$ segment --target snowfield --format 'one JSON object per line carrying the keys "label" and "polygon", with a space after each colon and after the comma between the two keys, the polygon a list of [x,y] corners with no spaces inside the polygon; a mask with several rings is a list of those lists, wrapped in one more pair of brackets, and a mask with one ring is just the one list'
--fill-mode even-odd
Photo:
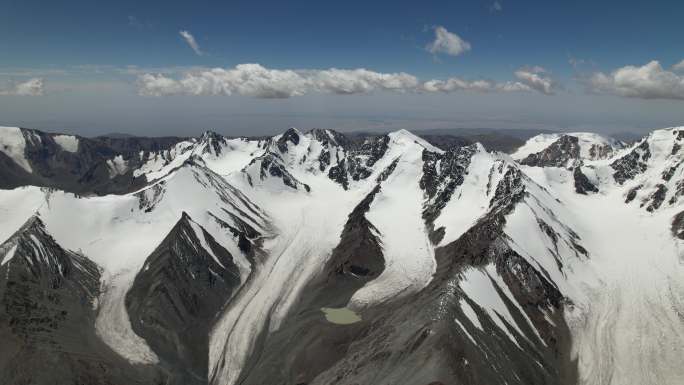
{"label": "snowfield", "polygon": [[[648,139],[652,153],[648,171],[637,180],[621,187],[608,178],[602,178],[599,194],[584,196],[574,193],[571,171],[557,169],[523,168],[536,182],[554,192],[573,216],[570,225],[579,235],[590,256],[568,279],[576,288],[563,290],[576,302],[567,315],[573,334],[573,351],[578,360],[581,385],[597,385],[680,384],[684,374],[680,358],[684,352],[684,329],[681,324],[684,311],[684,264],[681,259],[683,242],[672,236],[670,226],[673,216],[683,209],[680,204],[665,207],[659,211],[649,213],[637,204],[625,204],[625,196],[630,187],[645,181],[658,181],[662,171],[668,164],[673,151],[672,130],[657,130]],[[611,174],[607,162],[596,162],[597,174]]]}

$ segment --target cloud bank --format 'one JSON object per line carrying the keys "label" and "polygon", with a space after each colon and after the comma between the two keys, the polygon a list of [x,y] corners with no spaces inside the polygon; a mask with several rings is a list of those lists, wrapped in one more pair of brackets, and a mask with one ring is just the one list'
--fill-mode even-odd
{"label": "cloud bank", "polygon": [[185,30],[182,30],[178,32],[181,36],[190,47],[198,56],[202,56],[203,55],[203,51],[201,50],[199,45],[196,41],[194,37],[189,31]]}
{"label": "cloud bank", "polygon": [[40,96],[44,95],[44,88],[43,79],[39,78],[33,78],[24,82],[18,83],[14,85],[8,89],[0,89],[0,95],[21,96]]}
{"label": "cloud bank", "polygon": [[[589,80],[589,88],[591,92],[610,94],[626,97],[648,99],[669,99],[684,100],[684,77],[672,71],[665,70],[658,61],[654,60],[642,66],[626,66],[617,69],[608,74],[601,72],[594,73]],[[678,69],[680,63],[673,67],[674,71]]]}
{"label": "cloud bank", "polygon": [[441,53],[452,56],[457,56],[470,50],[471,47],[470,43],[464,40],[456,34],[448,31],[447,29],[441,26],[437,26],[435,29],[435,37],[434,41],[427,45],[426,50],[433,54],[437,54]]}
{"label": "cloud bank", "polygon": [[138,77],[138,91],[141,95],[150,96],[185,95],[239,95],[260,98],[286,98],[314,93],[323,93],[347,95],[354,94],[367,94],[379,91],[429,93],[446,93],[460,91],[496,92],[536,91],[550,95],[551,86],[546,86],[544,82],[553,83],[546,73],[534,73],[526,77],[516,72],[517,81],[510,81],[501,83],[488,80],[467,80],[455,77],[444,80],[435,80],[421,81],[416,77],[407,73],[381,73],[365,69],[294,70],[286,69],[269,69],[257,64],[240,64],[233,68],[226,69],[218,68],[189,72],[177,79],[163,74],[146,73]]}
{"label": "cloud bank", "polygon": [[461,91],[492,92],[507,92],[532,91],[532,88],[518,81],[510,81],[501,83],[488,80],[478,80],[470,81],[455,77],[444,80],[434,80],[426,81],[422,86],[422,90],[426,92],[440,92],[447,93]]}

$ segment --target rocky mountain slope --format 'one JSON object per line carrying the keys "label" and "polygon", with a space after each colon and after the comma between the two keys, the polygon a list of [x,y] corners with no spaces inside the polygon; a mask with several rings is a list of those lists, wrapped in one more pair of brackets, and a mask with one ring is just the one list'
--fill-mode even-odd
{"label": "rocky mountain slope", "polygon": [[[657,130],[633,145],[588,133],[544,134],[531,138],[510,155],[491,151],[478,143],[426,140],[403,130],[384,135],[348,136],[329,130],[286,130],[283,134],[261,139],[229,138],[210,132],[191,139],[87,139],[7,127],[0,128],[0,284],[0,334],[7,342],[0,351],[0,383],[71,384],[405,384],[678,384],[684,373],[678,362],[684,348],[684,271],[679,252],[684,232],[681,198],[684,193],[684,127]],[[44,374],[57,364],[53,377]]]}

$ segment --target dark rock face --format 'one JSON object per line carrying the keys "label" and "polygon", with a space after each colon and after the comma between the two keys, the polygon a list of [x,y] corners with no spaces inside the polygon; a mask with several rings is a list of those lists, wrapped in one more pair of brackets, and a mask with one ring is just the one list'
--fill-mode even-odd
{"label": "dark rock face", "polygon": [[681,143],[684,138],[684,130],[673,130],[673,132],[672,132],[675,137],[676,142],[675,142],[671,151],[671,155],[676,155],[679,151],[681,148]]}
{"label": "dark rock face", "polygon": [[617,183],[622,184],[626,181],[632,179],[636,176],[646,171],[647,167],[646,163],[651,156],[648,143],[645,139],[640,145],[635,148],[628,154],[614,161],[611,165],[615,171],[613,176]]}
{"label": "dark rock face", "polygon": [[381,183],[387,180],[389,177],[394,171],[400,159],[399,157],[395,159],[394,160],[394,161],[379,174],[376,179],[376,183],[380,184]]}
{"label": "dark rock face", "polygon": [[675,215],[672,221],[671,230],[672,235],[678,238],[679,239],[684,240],[684,211],[681,212]]}
{"label": "dark rock face", "polygon": [[[126,297],[126,306],[134,331],[145,339],[172,374],[171,381],[175,384],[206,384],[208,380],[208,339],[210,328],[215,316],[230,298],[233,291],[240,283],[239,271],[230,253],[215,241],[209,233],[193,222],[186,213],[157,248],[147,259],[143,268],[136,277],[132,287]],[[201,232],[206,244],[199,239],[197,229]]]}
{"label": "dark rock face", "polygon": [[330,168],[328,173],[328,177],[332,180],[339,184],[346,190],[348,189],[349,185],[349,181],[344,158],[338,164]]}
{"label": "dark rock face", "polygon": [[684,160],[682,161],[681,161],[675,165],[669,168],[662,173],[662,179],[667,182],[670,181],[674,174],[681,165],[684,164]]}
{"label": "dark rock face", "polygon": [[596,193],[599,191],[597,187],[591,183],[587,176],[581,171],[581,166],[576,166],[573,171],[573,175],[575,186],[575,190],[577,193],[586,195],[589,193]]}
{"label": "dark rock face", "polygon": [[284,185],[285,185],[296,190],[302,187],[306,192],[310,191],[310,186],[299,181],[288,171],[280,156],[272,152],[269,152],[261,156],[254,158],[247,167],[249,167],[259,163],[260,173],[260,179],[264,180],[269,177],[273,177],[281,179]]}
{"label": "dark rock face", "polygon": [[668,203],[672,205],[676,203],[680,197],[684,195],[684,179],[679,181],[676,184],[676,189],[674,193],[670,199]]}
{"label": "dark rock face", "polygon": [[423,160],[423,175],[420,181],[420,186],[425,192],[427,199],[423,211],[423,217],[427,225],[431,232],[430,237],[433,243],[438,243],[442,237],[439,234],[443,233],[439,229],[435,230],[433,223],[441,211],[449,201],[458,187],[463,184],[471,160],[477,149],[477,145],[469,145],[469,146],[454,148],[442,154],[434,153],[424,149],[422,156]]}
{"label": "dark rock face", "polygon": [[[589,154],[591,159],[606,159],[613,155],[614,149],[610,145],[606,144],[602,145],[603,144],[592,144],[589,150]],[[620,148],[622,145],[620,142]]]}
{"label": "dark rock face", "polygon": [[644,185],[638,185],[638,186],[631,188],[628,192],[626,196],[625,203],[629,203],[635,199],[638,192],[643,186]]}
{"label": "dark rock face", "polygon": [[321,172],[325,171],[328,166],[329,166],[331,162],[331,158],[330,151],[326,149],[324,149],[319,156],[319,169]]}
{"label": "dark rock face", "polygon": [[377,277],[384,269],[384,260],[382,256],[382,249],[378,237],[379,231],[366,219],[365,214],[369,209],[374,198],[381,188],[378,184],[355,208],[350,214],[342,234],[341,242],[334,251],[328,263],[331,268],[330,274],[368,278]]}
{"label": "dark rock face", "polygon": [[360,146],[355,145],[349,141],[344,142],[346,146],[344,158],[339,160],[337,164],[329,169],[328,175],[331,180],[341,184],[344,189],[348,189],[349,180],[359,181],[368,178],[373,172],[372,168],[379,159],[383,158],[388,148],[390,138],[386,135],[377,137],[370,137],[364,140]]}
{"label": "dark rock face", "polygon": [[368,156],[368,157],[365,163],[366,166],[371,167],[380,159],[382,158],[387,150],[390,139],[388,135],[384,135],[380,137],[367,139],[361,147],[358,155],[364,155]]}
{"label": "dark rock face", "polygon": [[[8,189],[26,185],[32,185],[55,188],[80,194],[94,194],[103,195],[113,193],[117,194],[130,192],[144,186],[146,181],[144,177],[134,177],[131,170],[141,164],[151,152],[163,152],[182,140],[181,138],[139,138],[135,137],[119,138],[88,138],[78,137],[78,148],[76,152],[65,151],[54,139],[55,135],[35,130],[21,129],[26,143],[25,156],[31,166],[32,172],[28,172],[9,159],[4,153],[0,153],[0,188]],[[107,162],[119,155],[131,168],[121,175],[113,175]]]}
{"label": "dark rock face", "polygon": [[579,140],[577,137],[568,135],[563,135],[548,147],[539,153],[531,154],[520,161],[521,164],[530,166],[547,167],[562,167],[571,166],[571,163],[580,159],[580,153]]}
{"label": "dark rock face", "polygon": [[40,218],[34,216],[16,234],[0,246],[0,256],[12,251],[14,256],[0,267],[0,364],[0,384],[141,384],[163,384],[165,375],[160,371],[153,368],[131,365],[112,351],[95,333],[96,301],[99,294],[100,269],[84,256],[62,249],[47,232]]}
{"label": "dark rock face", "polygon": [[200,142],[206,143],[206,146],[204,148],[204,153],[209,153],[217,156],[221,155],[223,149],[228,143],[226,138],[219,134],[212,131],[206,131],[200,138]]}
{"label": "dark rock face", "polygon": [[[118,154],[137,154],[141,151],[147,154],[152,153],[158,153],[169,149],[181,141],[187,139],[180,137],[126,137],[120,138],[101,136],[93,139],[105,152],[106,157],[112,157]],[[220,135],[209,131],[208,133],[220,138]],[[88,138],[78,137],[81,139],[88,141]]]}
{"label": "dark rock face", "polygon": [[642,207],[648,202],[650,202],[647,207],[647,211],[652,212],[658,209],[662,204],[666,197],[668,190],[666,186],[662,184],[658,184],[655,191],[651,195],[646,202],[642,203]]}
{"label": "dark rock face", "polygon": [[156,204],[161,201],[166,191],[165,189],[166,181],[161,181],[151,186],[147,191],[144,190],[135,194],[139,201],[139,209],[146,212],[150,212],[155,209]]}
{"label": "dark rock face", "polygon": [[679,142],[680,141],[683,139],[684,139],[684,130],[673,130],[673,134],[676,138]]}
{"label": "dark rock face", "polygon": [[281,153],[286,153],[288,150],[288,143],[291,143],[295,145],[299,145],[300,139],[298,132],[294,128],[290,128],[278,139],[276,144]]}
{"label": "dark rock face", "polygon": [[495,193],[490,203],[490,208],[494,208],[497,213],[508,214],[516,203],[522,200],[525,195],[525,187],[523,183],[523,173],[517,168],[509,167],[501,180],[496,187]]}
{"label": "dark rock face", "polygon": [[326,146],[336,146],[340,147],[344,149],[350,149],[353,143],[348,137],[341,133],[334,130],[328,129],[312,129],[310,132],[311,136]]}

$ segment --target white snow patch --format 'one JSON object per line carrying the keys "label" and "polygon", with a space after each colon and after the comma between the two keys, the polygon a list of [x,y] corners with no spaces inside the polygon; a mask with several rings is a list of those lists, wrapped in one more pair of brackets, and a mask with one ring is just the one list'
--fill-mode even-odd
{"label": "white snow patch", "polygon": [[206,239],[205,234],[201,226],[192,220],[189,221],[197,237],[200,241],[202,247],[206,252],[210,254],[210,255],[218,265],[225,269],[225,267],[218,258],[213,251]]}
{"label": "white snow patch", "polygon": [[119,175],[124,175],[128,170],[128,162],[124,159],[122,155],[118,155],[112,159],[106,161],[109,169],[110,177],[111,179]]}
{"label": "white snow patch", "polygon": [[468,302],[464,300],[460,300],[462,301],[459,301],[461,309],[462,309],[464,313],[468,318],[478,329],[483,330],[484,330],[481,324],[477,315]]}
{"label": "white snow patch", "polygon": [[16,127],[8,127],[0,126],[0,151],[4,153],[26,171],[30,173],[32,172],[32,168],[25,155],[26,141],[21,129]]}
{"label": "white snow patch", "polygon": [[77,137],[69,135],[55,135],[53,138],[58,145],[65,151],[73,153],[78,152],[79,140]]}
{"label": "white snow patch", "polygon": [[37,187],[30,186],[7,190],[0,190],[0,245],[18,230],[43,206],[48,204],[47,193]]}
{"label": "white snow patch", "polygon": [[[505,332],[514,343],[519,346],[517,340],[502,320],[503,317],[520,335],[524,336],[506,306],[496,289],[492,281],[493,277],[497,276],[494,265],[488,265],[484,268],[469,268],[463,274],[463,279],[460,284],[461,289],[468,297],[484,309],[490,316],[493,321],[501,330]],[[512,297],[511,301],[516,301]]]}
{"label": "white snow patch", "polygon": [[[252,141],[241,138],[226,140],[227,145],[222,147],[220,155],[216,156],[212,153],[204,153],[202,156],[208,167],[218,174],[227,175],[241,170],[250,163],[253,158],[262,154],[265,150],[259,149],[259,141]],[[199,153],[204,148],[200,148],[194,152]]]}
{"label": "white snow patch", "polygon": [[17,248],[17,245],[15,244],[10,248],[4,256],[2,260],[2,262],[0,262],[0,266],[4,265],[8,262],[13,258]]}

